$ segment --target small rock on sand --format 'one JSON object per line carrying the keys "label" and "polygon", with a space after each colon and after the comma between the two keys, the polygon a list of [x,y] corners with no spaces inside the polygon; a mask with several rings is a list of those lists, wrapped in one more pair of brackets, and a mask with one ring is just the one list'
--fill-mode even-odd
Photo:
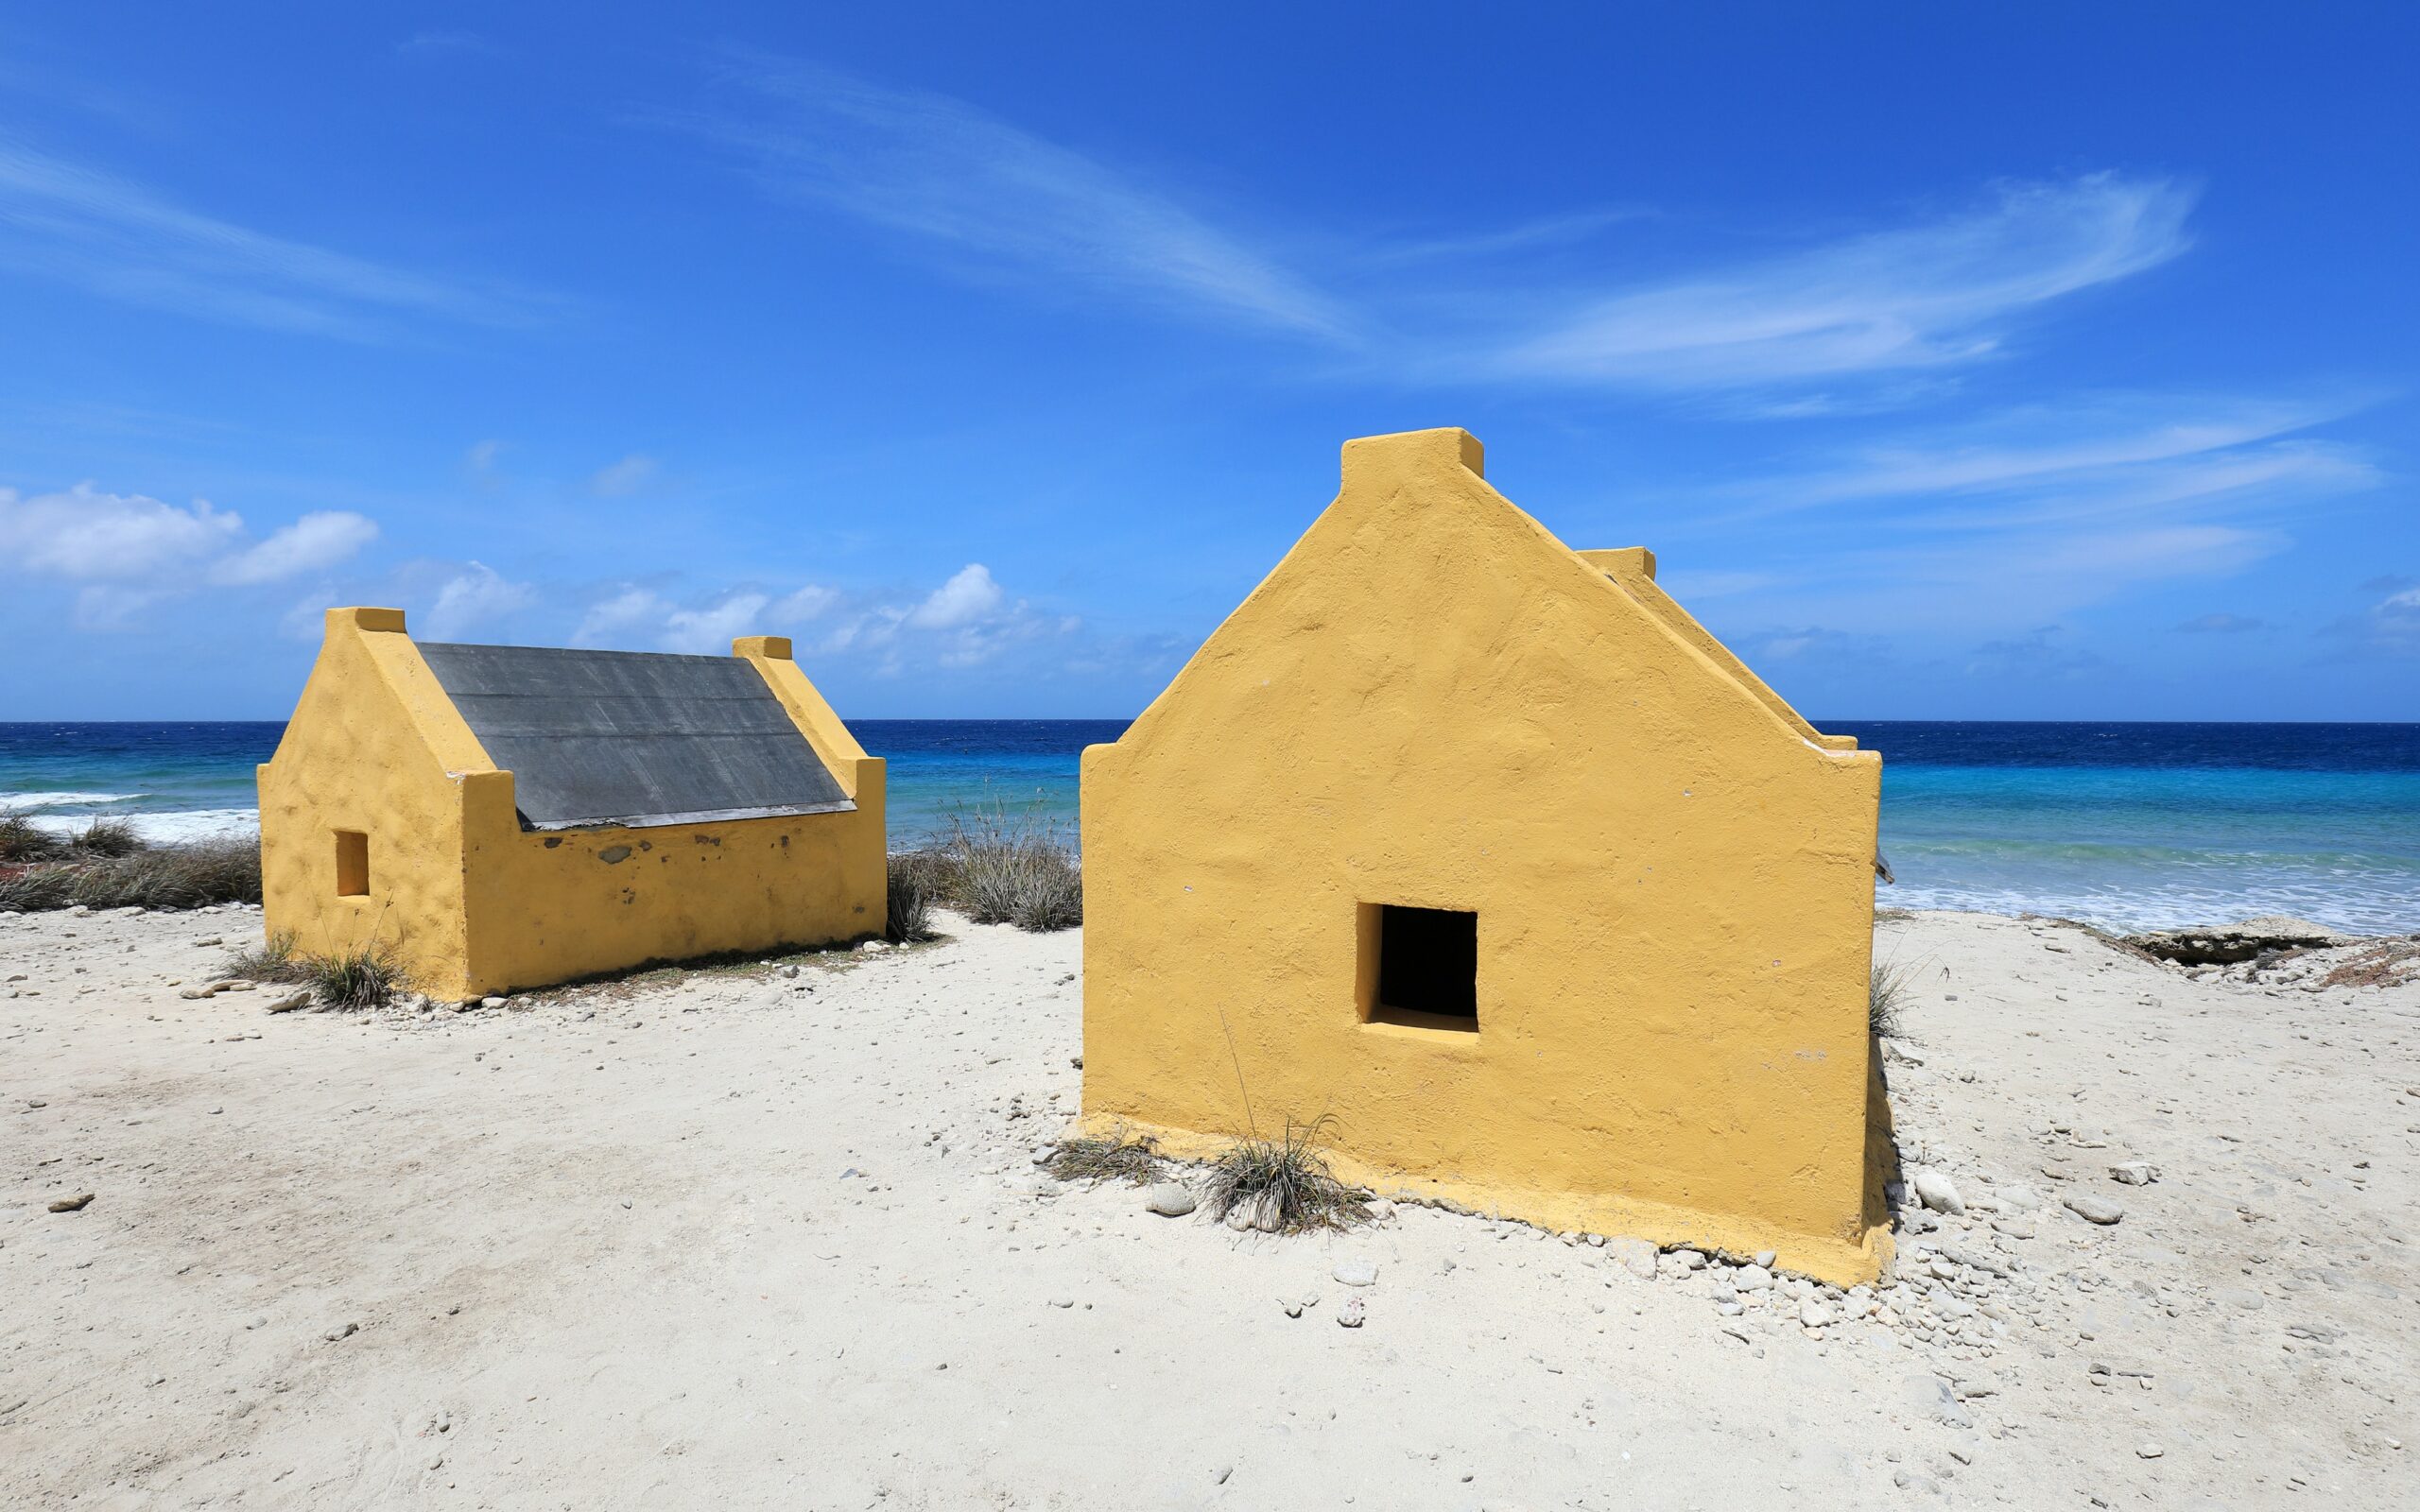
{"label": "small rock on sand", "polygon": [[1190,1189],[1181,1182],[1167,1181],[1153,1184],[1146,1191],[1146,1211],[1164,1216],[1174,1217],[1188,1214],[1197,1210],[1197,1198]]}
{"label": "small rock on sand", "polygon": [[1348,1297],[1338,1311],[1337,1317],[1340,1326],[1350,1329],[1361,1328],[1366,1318],[1366,1308],[1362,1298],[1358,1295]]}
{"label": "small rock on sand", "polygon": [[2110,1178],[2121,1184],[2146,1186],[2158,1180],[2158,1169],[2146,1161],[2135,1160],[2112,1165],[2109,1169]]}
{"label": "small rock on sand", "polygon": [[1367,1287],[1375,1283],[1377,1269],[1374,1262],[1363,1260],[1349,1260],[1339,1263],[1333,1269],[1332,1276],[1339,1283],[1352,1287]]}
{"label": "small rock on sand", "polygon": [[324,1332],[322,1337],[329,1342],[337,1342],[349,1337],[358,1332],[358,1323],[347,1322]]}
{"label": "small rock on sand", "polygon": [[1654,1246],[1646,1240],[1628,1237],[1610,1238],[1605,1247],[1608,1261],[1617,1264],[1640,1280],[1652,1280],[1656,1270],[1657,1253]]}
{"label": "small rock on sand", "polygon": [[1912,1176],[1912,1190],[1926,1208],[1938,1211],[1953,1214],[1963,1214],[1965,1206],[1955,1185],[1945,1174],[1929,1167],[1919,1167]]}
{"label": "small rock on sand", "polygon": [[306,989],[290,993],[271,1001],[266,1005],[266,1011],[272,1014],[290,1012],[307,1006],[312,1000],[312,993]]}
{"label": "small rock on sand", "polygon": [[2124,1215],[2124,1209],[2116,1202],[2089,1194],[2076,1194],[2064,1196],[2064,1205],[2079,1216],[2096,1225],[2106,1226],[2118,1224]]}
{"label": "small rock on sand", "polygon": [[95,1193],[85,1193],[74,1196],[53,1200],[47,1205],[50,1212],[69,1212],[81,1211],[95,1200]]}

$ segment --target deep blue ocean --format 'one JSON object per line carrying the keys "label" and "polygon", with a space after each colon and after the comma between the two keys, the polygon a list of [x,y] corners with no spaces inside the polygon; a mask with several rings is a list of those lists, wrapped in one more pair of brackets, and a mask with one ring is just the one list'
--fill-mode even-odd
{"label": "deep blue ocean", "polygon": [[[2160,927],[2283,912],[2361,932],[2420,932],[2420,725],[1828,722],[1818,728],[1854,735],[1885,757],[1883,847],[1899,881],[1878,892],[1883,904],[2056,914],[2124,928]],[[254,826],[253,765],[271,755],[282,724],[0,724],[0,810],[22,809],[59,828],[114,814],[162,840]],[[1122,732],[1124,721],[857,721],[852,726],[870,751],[888,759],[893,842],[933,833],[962,809],[995,807],[1074,830],[1078,752]]]}

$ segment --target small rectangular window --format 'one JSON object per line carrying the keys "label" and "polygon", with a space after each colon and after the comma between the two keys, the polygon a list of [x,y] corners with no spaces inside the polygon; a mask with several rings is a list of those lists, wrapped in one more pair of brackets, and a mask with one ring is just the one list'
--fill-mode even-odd
{"label": "small rectangular window", "polygon": [[367,896],[370,891],[368,838],[364,832],[337,831],[335,835],[336,852],[337,891],[339,896]]}
{"label": "small rectangular window", "polygon": [[1366,1016],[1373,1021],[1477,1031],[1477,915],[1472,912],[1393,905],[1364,905],[1362,950],[1376,952],[1375,963],[1364,962],[1363,980],[1371,985]]}

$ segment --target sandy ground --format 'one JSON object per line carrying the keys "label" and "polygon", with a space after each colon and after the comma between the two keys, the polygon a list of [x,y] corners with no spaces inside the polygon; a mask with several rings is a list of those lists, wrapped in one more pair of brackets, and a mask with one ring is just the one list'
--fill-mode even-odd
{"label": "sandy ground", "polygon": [[[1970,1210],[1904,1240],[1900,1280],[1839,1298],[1668,1254],[1642,1280],[1614,1246],[1409,1206],[1355,1235],[1278,1239],[1146,1212],[1134,1188],[1060,1186],[1030,1161],[1078,1101],[1079,939],[953,924],[949,942],[777,971],[708,973],[519,999],[501,1010],[366,1018],[263,1012],[264,993],[181,1000],[258,921],[256,913],[0,918],[0,1504],[50,1507],[1537,1507],[2414,1505],[2420,1281],[2412,1248],[2420,1106],[2420,987],[2328,990],[2184,973],[2115,952],[2076,929],[1979,916],[1927,915],[1884,926],[1881,947],[1918,980],[1890,1075],[1903,1148],[1949,1176]],[[1365,1327],[1340,1328],[1340,1262],[1374,1262]],[[2062,1204],[2079,1192],[2123,1205],[2115,1227],[2087,1224]],[[2118,1185],[2107,1168],[2135,1159],[2158,1167],[2155,1185]]]}

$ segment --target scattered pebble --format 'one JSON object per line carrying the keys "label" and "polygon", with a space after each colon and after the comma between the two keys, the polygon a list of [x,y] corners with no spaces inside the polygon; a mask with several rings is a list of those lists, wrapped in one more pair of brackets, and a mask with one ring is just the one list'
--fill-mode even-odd
{"label": "scattered pebble", "polygon": [[85,1193],[74,1196],[53,1200],[48,1205],[48,1211],[55,1213],[79,1211],[95,1200],[95,1193]]}
{"label": "scattered pebble", "polygon": [[1148,1211],[1168,1217],[1184,1216],[1194,1211],[1199,1203],[1192,1191],[1182,1182],[1165,1181],[1153,1185],[1146,1191],[1145,1208]]}
{"label": "scattered pebble", "polygon": [[2109,1226],[2118,1224],[2125,1213],[2123,1208],[2114,1201],[2086,1193],[2079,1193],[2064,1195],[2063,1202],[2067,1209],[2087,1221],[2099,1226]]}
{"label": "scattered pebble", "polygon": [[1375,1283],[1377,1269],[1374,1263],[1364,1260],[1348,1260],[1338,1263],[1333,1269],[1333,1279],[1340,1283],[1351,1287],[1367,1287]]}
{"label": "scattered pebble", "polygon": [[1927,1209],[1954,1215],[1964,1214],[1966,1207],[1955,1184],[1945,1174],[1929,1167],[1918,1167],[1913,1174],[1911,1182],[1914,1193]]}
{"label": "scattered pebble", "polygon": [[1609,1239],[1606,1249],[1609,1259],[1641,1280],[1652,1280],[1656,1274],[1657,1253],[1655,1246],[1644,1239],[1621,1237]]}

